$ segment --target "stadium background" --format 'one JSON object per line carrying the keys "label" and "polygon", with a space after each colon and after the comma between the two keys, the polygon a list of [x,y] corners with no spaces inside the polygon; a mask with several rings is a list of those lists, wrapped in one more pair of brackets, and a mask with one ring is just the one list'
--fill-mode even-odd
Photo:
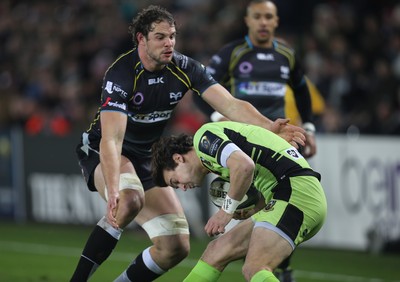
{"label": "stadium background", "polygon": [[[92,226],[104,212],[104,205],[95,194],[87,192],[75,160],[74,148],[81,132],[88,125],[97,109],[102,77],[107,67],[117,55],[132,47],[131,39],[127,31],[128,24],[137,11],[151,3],[164,6],[174,13],[178,26],[177,50],[206,64],[211,55],[226,42],[244,35],[246,30],[242,20],[244,1],[181,0],[177,1],[78,0],[62,1],[18,1],[4,0],[0,5],[0,221],[9,224],[28,229],[32,223],[53,226]],[[396,1],[291,1],[277,1],[280,19],[277,35],[283,38],[296,48],[311,80],[315,83],[324,100],[325,109],[317,117],[317,133],[318,155],[310,160],[313,167],[322,173],[324,186],[328,195],[329,214],[326,226],[308,246],[322,248],[354,250],[379,254],[394,253],[399,262],[400,244],[400,100],[400,4]],[[204,241],[203,225],[214,209],[207,198],[206,188],[188,193],[179,193],[186,210],[194,237]],[[193,105],[190,99],[185,99],[180,105],[166,134],[184,131],[192,134],[206,119]],[[0,234],[0,261],[5,244]],[[139,229],[132,223],[132,229]]]}

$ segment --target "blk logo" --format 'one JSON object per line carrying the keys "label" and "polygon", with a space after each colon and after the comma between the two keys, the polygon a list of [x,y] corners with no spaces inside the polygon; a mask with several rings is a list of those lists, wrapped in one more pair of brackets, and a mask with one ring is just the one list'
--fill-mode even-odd
{"label": "blk logo", "polygon": [[163,78],[164,77],[159,77],[155,78],[150,78],[148,81],[148,85],[159,84],[161,83],[162,84],[164,83]]}

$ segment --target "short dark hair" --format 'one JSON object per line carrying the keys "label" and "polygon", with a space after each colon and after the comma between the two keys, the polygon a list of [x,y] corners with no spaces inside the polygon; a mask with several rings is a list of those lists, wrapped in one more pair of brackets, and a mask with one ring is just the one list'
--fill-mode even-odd
{"label": "short dark hair", "polygon": [[152,173],[153,179],[156,185],[163,187],[168,185],[165,181],[163,175],[163,170],[172,170],[176,168],[177,164],[173,159],[173,155],[176,153],[181,154],[185,154],[189,152],[193,147],[193,138],[186,134],[182,134],[175,136],[163,137],[152,145]]}
{"label": "short dark hair", "polygon": [[246,15],[248,12],[249,6],[253,4],[258,4],[268,2],[270,2],[277,7],[277,5],[274,0],[249,0],[248,2],[247,0],[246,8],[247,6],[245,13]]}
{"label": "short dark hair", "polygon": [[147,39],[148,34],[153,30],[153,23],[159,23],[165,21],[171,25],[171,26],[175,26],[175,21],[173,15],[164,8],[160,6],[152,5],[144,9],[138,13],[136,17],[132,19],[132,23],[129,26],[129,31],[132,35],[132,39],[136,46],[138,45],[138,41],[136,35],[138,32],[142,33]]}

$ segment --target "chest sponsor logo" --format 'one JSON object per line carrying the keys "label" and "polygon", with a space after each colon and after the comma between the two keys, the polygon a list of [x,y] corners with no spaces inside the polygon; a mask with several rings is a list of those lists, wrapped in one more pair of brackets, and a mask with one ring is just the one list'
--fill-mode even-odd
{"label": "chest sponsor logo", "polygon": [[123,90],[120,86],[110,81],[107,81],[106,84],[105,89],[107,92],[107,93],[111,94],[115,92],[116,93],[122,97],[125,98],[127,97],[127,92]]}
{"label": "chest sponsor logo", "polygon": [[142,114],[130,115],[130,118],[134,121],[140,123],[154,123],[170,119],[172,111],[173,110],[169,110],[165,111],[155,111],[151,113]]}
{"label": "chest sponsor logo", "polygon": [[284,97],[286,91],[286,87],[285,84],[281,83],[271,82],[243,82],[238,85],[239,94],[240,93],[246,95],[252,95],[271,96]]}
{"label": "chest sponsor logo", "polygon": [[257,53],[257,58],[258,60],[267,61],[274,61],[274,57],[273,54]]}
{"label": "chest sponsor logo", "polygon": [[160,84],[164,84],[163,77],[158,77],[156,78],[152,78],[148,79],[148,85]]}
{"label": "chest sponsor logo", "polygon": [[174,104],[178,103],[181,99],[182,97],[182,92],[176,92],[178,93],[171,92],[169,93],[170,99],[170,103],[171,105]]}

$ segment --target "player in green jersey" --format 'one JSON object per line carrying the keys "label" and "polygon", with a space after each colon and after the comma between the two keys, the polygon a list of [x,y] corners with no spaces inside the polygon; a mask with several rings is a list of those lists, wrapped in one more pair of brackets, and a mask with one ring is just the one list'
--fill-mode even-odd
{"label": "player in green jersey", "polygon": [[[325,196],[320,181],[320,174],[314,171],[302,155],[290,144],[272,132],[257,126],[228,121],[204,124],[196,133],[193,138],[187,135],[164,137],[153,146],[152,171],[154,179],[159,186],[167,185],[185,190],[199,187],[208,173],[212,172],[230,182],[230,188],[222,206],[207,222],[205,230],[209,236],[223,234],[209,244],[198,263],[184,281],[206,282],[217,281],[221,273],[230,261],[245,258],[243,274],[247,281],[279,281],[273,274],[274,269],[287,257],[292,253],[296,246],[314,236],[321,228],[325,218],[327,209]],[[235,213],[236,208],[252,183],[262,194],[265,200],[265,208],[244,214]],[[253,215],[224,234],[225,227],[233,217],[245,217]]]}

